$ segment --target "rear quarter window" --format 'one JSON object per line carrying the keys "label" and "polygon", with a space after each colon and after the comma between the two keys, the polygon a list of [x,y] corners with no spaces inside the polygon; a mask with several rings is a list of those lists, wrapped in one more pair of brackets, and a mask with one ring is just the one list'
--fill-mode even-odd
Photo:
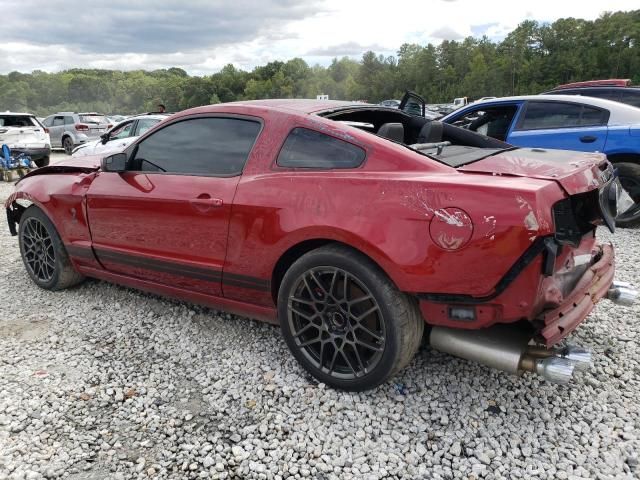
{"label": "rear quarter window", "polygon": [[277,158],[277,165],[282,167],[297,168],[330,169],[347,169],[359,167],[364,161],[366,153],[363,149],[350,143],[310,129],[298,127],[293,129],[289,134]]}

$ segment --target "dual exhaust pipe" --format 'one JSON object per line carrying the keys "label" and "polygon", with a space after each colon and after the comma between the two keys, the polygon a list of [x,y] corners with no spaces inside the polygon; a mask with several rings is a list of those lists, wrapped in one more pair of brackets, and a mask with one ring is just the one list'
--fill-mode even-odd
{"label": "dual exhaust pipe", "polygon": [[466,330],[443,327],[433,327],[429,338],[430,344],[434,349],[497,369],[518,375],[524,372],[532,372],[553,383],[564,384],[568,383],[576,373],[588,370],[591,364],[591,353],[585,349],[575,346],[569,346],[563,349],[550,349],[529,345],[529,336],[524,330],[512,325],[496,325],[492,327],[478,330]]}
{"label": "dual exhaust pipe", "polygon": [[617,304],[627,306],[633,305],[638,295],[638,291],[634,289],[630,283],[626,282],[614,281],[607,292],[606,298]]}
{"label": "dual exhaust pipe", "polygon": [[[530,336],[525,330],[513,325],[499,325],[477,330],[465,330],[437,326],[432,328],[429,339],[430,345],[437,350],[514,374],[520,374],[524,372],[532,372],[553,383],[564,384],[568,383],[576,373],[587,371],[591,367],[592,355],[587,349],[572,345],[559,349],[549,349],[529,344]],[[620,305],[632,305],[639,293],[628,283],[614,281],[605,297]]]}

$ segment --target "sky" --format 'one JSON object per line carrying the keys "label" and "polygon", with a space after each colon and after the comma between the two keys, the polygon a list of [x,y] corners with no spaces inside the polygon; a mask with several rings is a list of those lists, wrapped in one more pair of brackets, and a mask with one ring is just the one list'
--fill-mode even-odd
{"label": "sky", "polygon": [[394,55],[402,43],[439,44],[443,39],[456,40],[469,36],[487,36],[493,40],[500,40],[521,22],[528,19],[545,23],[571,16],[593,20],[605,11],[632,10],[638,7],[638,0],[609,0],[605,2],[590,2],[570,0],[501,1],[491,0],[397,0],[390,1],[360,0],[236,0],[230,1],[208,0],[83,0],[0,0],[2,27],[0,47],[0,72],[41,70],[53,72],[71,68],[98,68],[128,70],[179,67],[194,75],[213,74],[229,63],[246,70],[276,60],[285,61],[299,56],[310,64],[328,65],[334,57],[348,56],[359,59],[365,51],[372,50],[379,54]]}

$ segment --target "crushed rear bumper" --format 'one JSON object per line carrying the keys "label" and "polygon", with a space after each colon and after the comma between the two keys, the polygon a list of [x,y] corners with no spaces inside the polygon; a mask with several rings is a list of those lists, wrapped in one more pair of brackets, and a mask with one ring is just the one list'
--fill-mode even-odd
{"label": "crushed rear bumper", "polygon": [[599,245],[600,253],[596,256],[597,260],[588,268],[578,281],[571,293],[565,297],[561,305],[551,310],[543,311],[538,318],[543,324],[540,334],[542,343],[549,347],[557,343],[571,333],[587,316],[599,300],[607,296],[608,291],[614,281],[615,267],[614,251],[611,244]]}

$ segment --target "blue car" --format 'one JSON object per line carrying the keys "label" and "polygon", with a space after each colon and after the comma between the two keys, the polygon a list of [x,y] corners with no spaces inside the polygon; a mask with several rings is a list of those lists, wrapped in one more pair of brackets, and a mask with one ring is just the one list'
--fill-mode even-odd
{"label": "blue car", "polygon": [[442,118],[440,121],[469,129],[520,147],[535,147],[605,153],[610,161],[616,166],[621,183],[634,201],[634,205],[616,219],[618,226],[629,226],[640,224],[640,108],[604,99],[570,95],[534,96],[508,97],[473,103],[457,110]]}

